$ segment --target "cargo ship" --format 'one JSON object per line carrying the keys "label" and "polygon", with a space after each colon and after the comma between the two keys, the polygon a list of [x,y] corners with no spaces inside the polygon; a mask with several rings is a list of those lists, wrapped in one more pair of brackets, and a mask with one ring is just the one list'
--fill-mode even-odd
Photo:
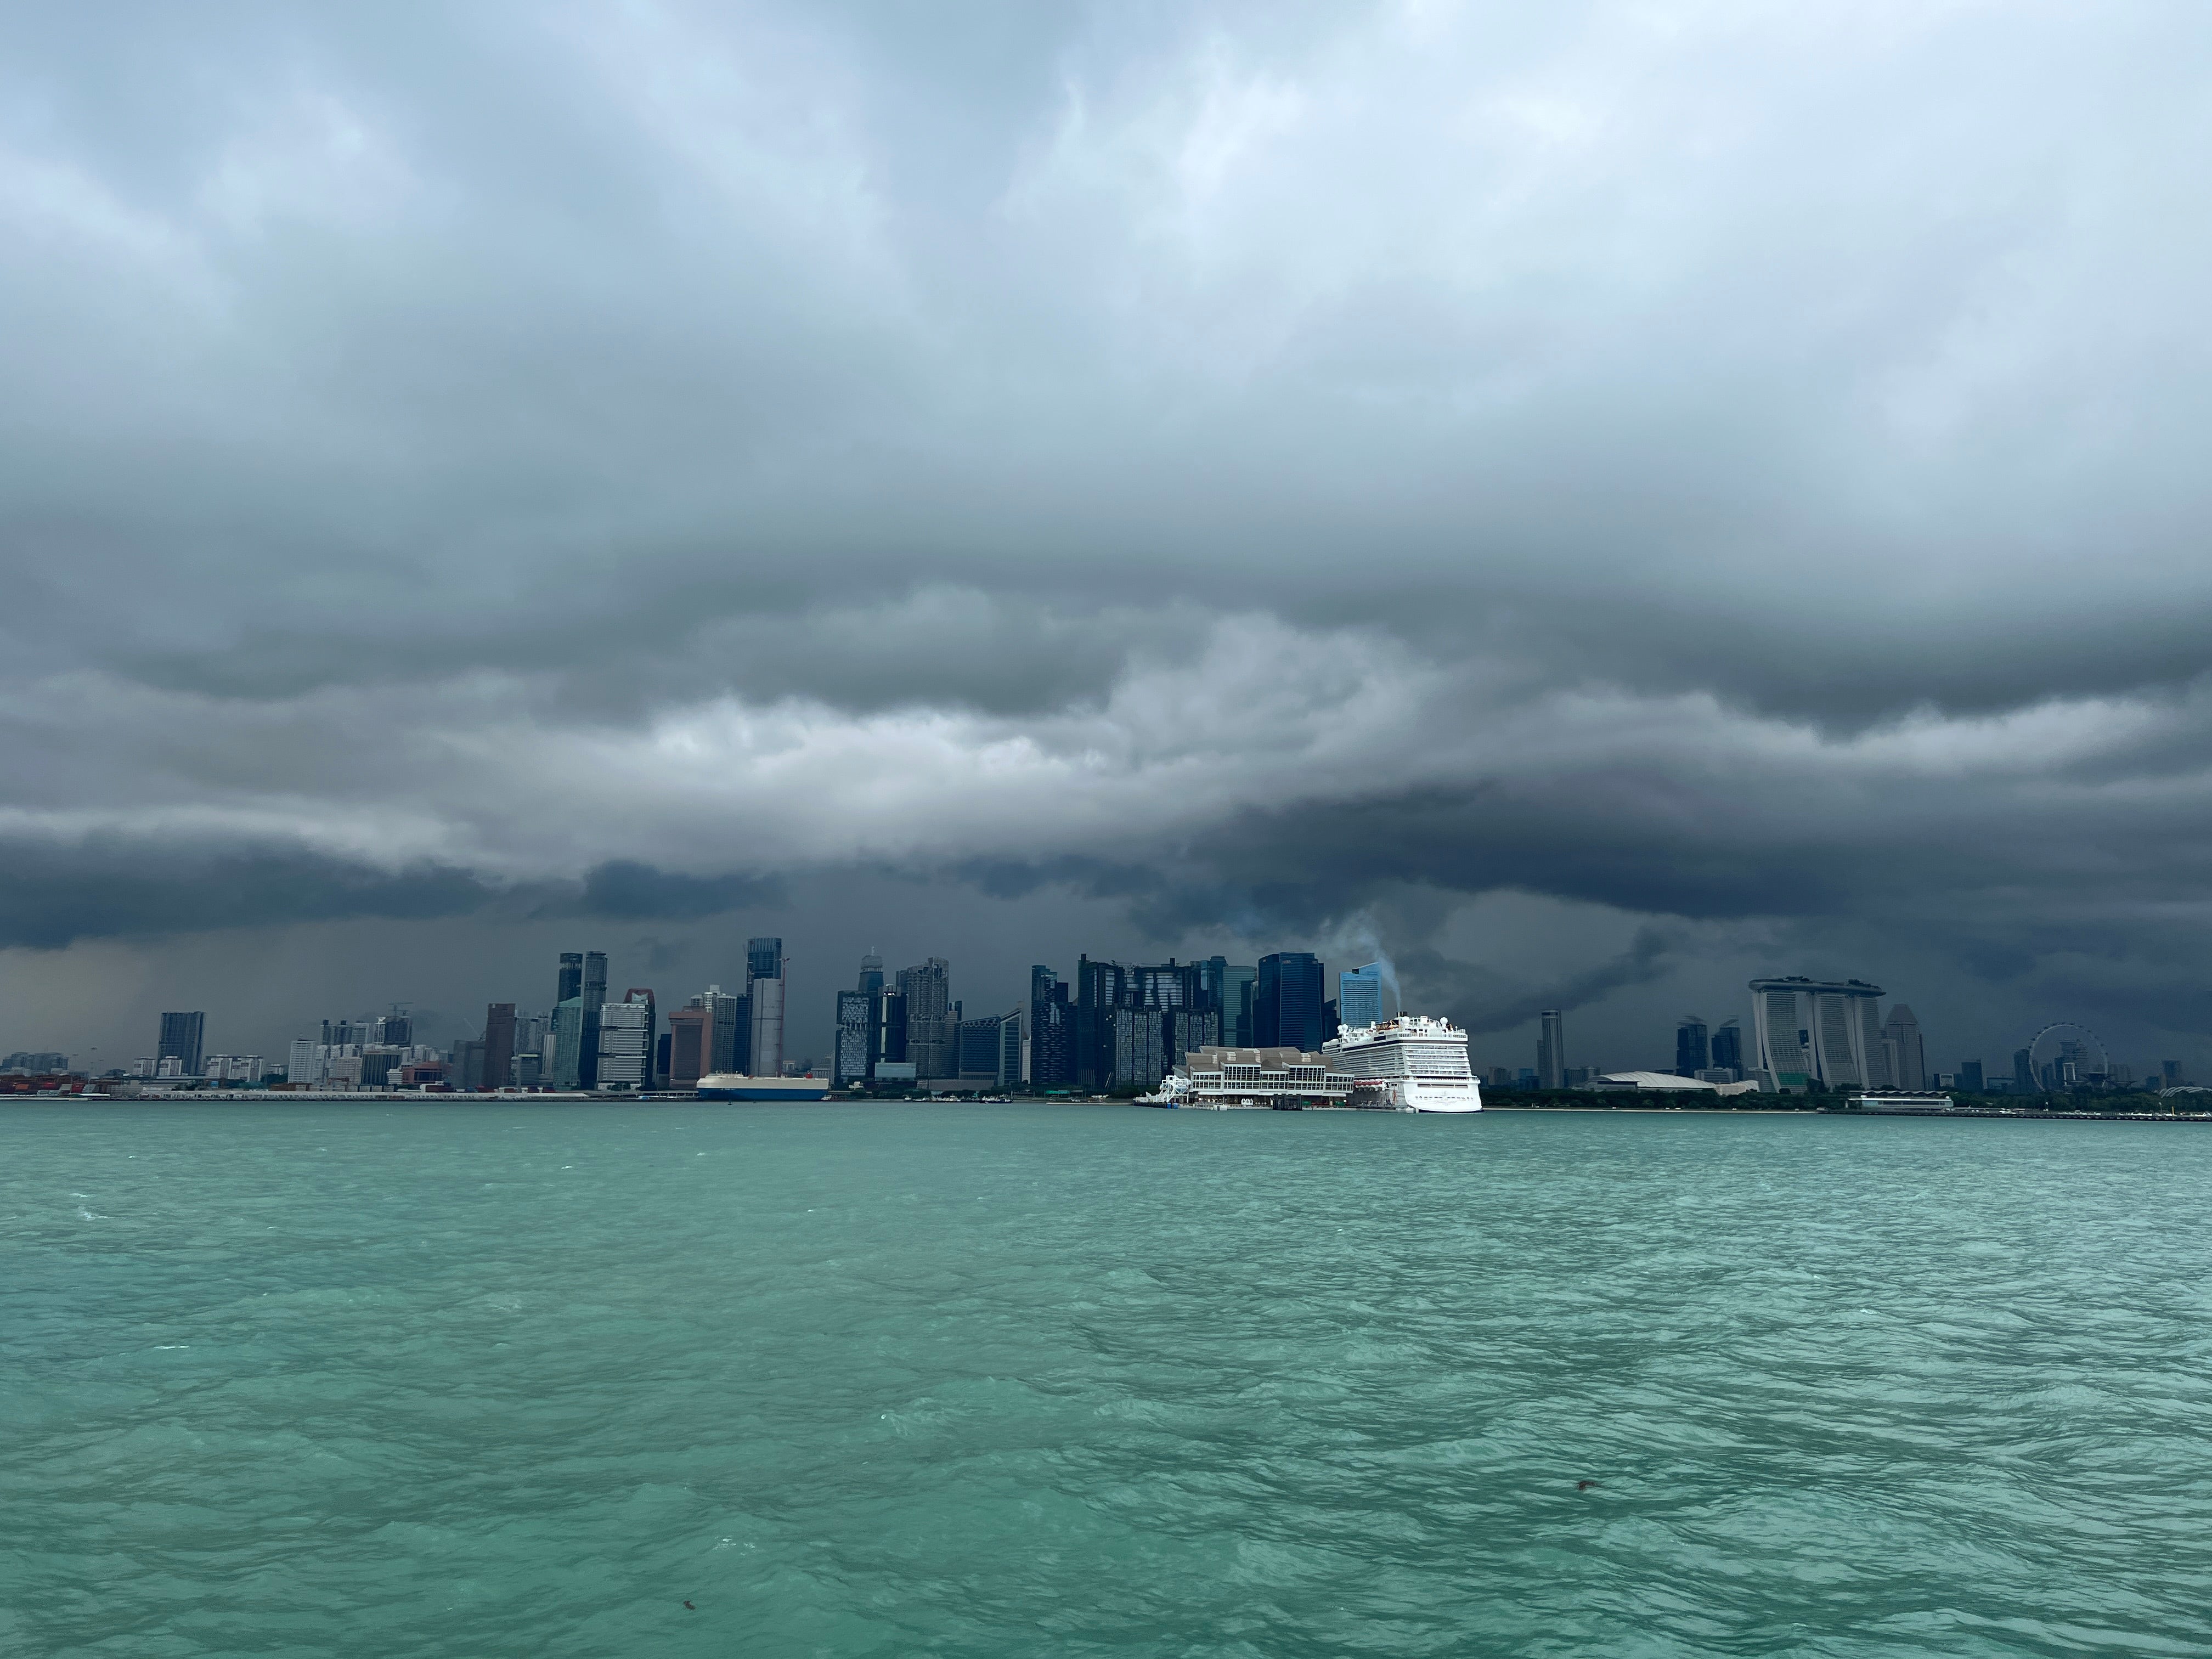
{"label": "cargo ship", "polygon": [[700,1078],[696,1090],[702,1100],[734,1100],[760,1102],[817,1102],[828,1098],[831,1091],[831,1079],[814,1077],[759,1077],[732,1073],[712,1073]]}

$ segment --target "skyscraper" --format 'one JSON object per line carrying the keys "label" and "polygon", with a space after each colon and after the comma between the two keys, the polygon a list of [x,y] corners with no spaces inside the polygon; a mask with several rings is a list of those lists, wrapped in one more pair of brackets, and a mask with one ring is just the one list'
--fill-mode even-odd
{"label": "skyscraper", "polygon": [[2014,1052],[2014,1091],[2023,1094],[2040,1091],[2040,1082],[2033,1074],[2031,1052],[2027,1048]]}
{"label": "skyscraper", "polygon": [[582,1038],[577,1086],[589,1091],[598,1086],[600,1014],[606,1000],[607,965],[605,952],[587,951],[585,955],[580,995],[582,1022]]}
{"label": "skyscraper", "polygon": [[1707,1026],[1699,1016],[1685,1015],[1678,1025],[1674,1070],[1675,1075],[1692,1079],[1711,1066]]}
{"label": "skyscraper", "polygon": [[754,1075],[774,1076],[781,1074],[784,1057],[786,969],[781,938],[756,937],[748,941],[747,963],[750,1020],[750,1054],[747,1069]]}
{"label": "skyscraper", "polygon": [[583,988],[583,960],[582,952],[560,952],[556,1004],[581,996]]}
{"label": "skyscraper", "polygon": [[1338,1018],[1345,1028],[1358,1029],[1379,1024],[1383,1017],[1382,967],[1378,961],[1339,975]]}
{"label": "skyscraper", "polygon": [[902,1065],[908,1062],[907,1036],[906,998],[902,992],[894,989],[885,989],[878,999],[879,1015],[875,1054],[879,1061]]}
{"label": "skyscraper", "polygon": [[1224,993],[1224,1019],[1233,1020],[1236,1046],[1254,1047],[1255,1026],[1255,1006],[1258,988],[1256,964],[1231,965]]}
{"label": "skyscraper", "polygon": [[917,966],[900,970],[896,978],[903,1003],[907,1059],[916,1066],[918,1078],[946,1077],[956,1075],[950,1068],[957,1063],[951,1024],[951,1003],[949,994],[949,962],[933,956]]}
{"label": "skyscraper", "polygon": [[702,1076],[714,1072],[714,1011],[696,998],[690,1006],[672,1012],[669,1036],[668,1086],[672,1089],[693,1088]]}
{"label": "skyscraper", "polygon": [[510,1085],[515,1030],[515,1005],[510,1002],[489,1004],[483,1034],[484,1054],[483,1064],[483,1087],[495,1090]]}
{"label": "skyscraper", "polygon": [[1737,1020],[1731,1017],[1714,1030],[1711,1036],[1711,1061],[1712,1067],[1734,1069],[1740,1078],[1744,1069],[1741,1027]]}
{"label": "skyscraper", "polygon": [[1564,1039],[1563,1014],[1561,1011],[1545,1011],[1540,1013],[1538,1061],[1535,1080],[1540,1089],[1556,1090],[1565,1086],[1565,1054]]}
{"label": "skyscraper", "polygon": [[642,1002],[647,1010],[647,1057],[640,1087],[654,1087],[659,1080],[657,1060],[660,1037],[656,995],[650,988],[630,988],[625,992],[624,1001],[629,1004]]}
{"label": "skyscraper", "polygon": [[[582,1086],[585,1024],[581,994],[564,998],[554,1011],[552,1032],[553,1058],[552,1084],[556,1090],[574,1091]],[[580,969],[576,981],[580,985]]]}
{"label": "skyscraper", "polygon": [[1928,1086],[1923,1039],[1917,1018],[1907,1005],[1892,1004],[1887,1018],[1880,1031],[1893,1086],[1910,1091],[1919,1091]]}
{"label": "skyscraper", "polygon": [[157,1054],[157,1071],[161,1061],[176,1060],[178,1075],[196,1076],[200,1075],[205,1016],[204,1011],[189,1012],[166,1012],[161,1013]]}
{"label": "skyscraper", "polygon": [[1966,1060],[1960,1062],[1958,1087],[1962,1091],[1972,1093],[1982,1093],[1985,1087],[1983,1062],[1978,1060]]}
{"label": "skyscraper", "polygon": [[597,1088],[603,1091],[642,1090],[649,1085],[655,1012],[650,991],[633,990],[620,1003],[605,1003],[600,1009]]}
{"label": "skyscraper", "polygon": [[957,1028],[958,1076],[963,1086],[1000,1088],[1019,1083],[1021,1010],[1017,1008],[1001,1015],[961,1021]]}
{"label": "skyscraper", "polygon": [[1151,1089],[1158,1085],[1172,1063],[1168,1052],[1170,1011],[1150,1007],[1124,1006],[1110,1010],[1110,1028],[1114,1046],[1114,1058],[1109,1086],[1117,1089],[1133,1087]]}
{"label": "skyscraper", "polygon": [[872,951],[861,958],[857,989],[864,994],[878,994],[884,988],[885,980],[882,957]]}
{"label": "skyscraper", "polygon": [[1028,1080],[1032,1087],[1042,1091],[1071,1089],[1075,1085],[1073,1009],[1068,1001],[1068,986],[1049,968],[1041,964],[1032,967],[1029,1012]]}
{"label": "skyscraper", "polygon": [[1079,956],[1075,990],[1073,1048],[1076,1087],[1087,1091],[1102,1091],[1111,1085],[1115,1065],[1114,1010],[1126,1005],[1127,970],[1119,963],[1096,960]]}
{"label": "skyscraper", "polygon": [[872,1043],[878,994],[864,989],[836,993],[836,1017],[832,1077],[836,1087],[866,1079],[872,1074]]}
{"label": "skyscraper", "polygon": [[1318,1050],[1322,1040],[1322,968],[1319,959],[1308,951],[1276,952],[1261,957],[1258,964],[1252,1020],[1254,1047],[1291,1047],[1307,1052]]}

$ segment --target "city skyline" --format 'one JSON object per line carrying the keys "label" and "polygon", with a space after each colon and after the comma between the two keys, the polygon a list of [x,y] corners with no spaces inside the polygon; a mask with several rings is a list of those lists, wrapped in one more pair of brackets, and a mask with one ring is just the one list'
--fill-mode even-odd
{"label": "city skyline", "polygon": [[2206,1062],[2200,844],[2212,779],[2185,763],[2212,732],[2212,510],[2194,454],[2205,242],[2191,143],[2212,19],[2167,8],[2160,43],[2078,9],[1923,9],[1861,40],[1819,9],[1326,9],[993,8],[942,16],[769,3],[734,11],[501,14],[325,10],[275,30],[253,8],[149,13],[122,35],[68,8],[27,10],[3,27],[22,120],[0,135],[0,240],[10,251],[0,531],[10,558],[0,747],[0,996],[15,1046],[141,1049],[144,1013],[188,1006],[265,1050],[305,1007],[368,1006],[402,987],[433,1013],[469,1017],[569,926],[652,983],[737,983],[732,940],[781,934],[801,962],[946,955],[1008,998],[1062,938],[1133,961],[1298,948],[1353,966],[1387,949],[1412,1000],[1514,1036],[1554,1006],[1608,1053],[1758,973],[1855,974],[1905,987],[1924,1029],[1987,1055],[2044,1018],[2087,1019],[2124,1050]]}
{"label": "city skyline", "polygon": [[[632,985],[617,998],[608,992],[606,952],[560,951],[553,1007],[541,1014],[511,1002],[489,1002],[475,1037],[459,1035],[445,1051],[421,1043],[420,1017],[398,1000],[385,1013],[321,1018],[318,1035],[291,1039],[276,1057],[210,1051],[204,1076],[252,1083],[266,1073],[334,1087],[441,1084],[458,1087],[687,1088],[706,1072],[807,1070],[835,1079],[957,1087],[1036,1085],[1089,1092],[1153,1082],[1188,1051],[1208,1043],[1319,1049],[1346,1000],[1362,1019],[1382,1014],[1381,987],[1398,977],[1387,957],[1337,972],[1309,951],[1272,952],[1241,966],[1223,957],[1147,964],[1079,957],[1073,981],[1047,964],[1031,964],[1027,1001],[981,1016],[952,992],[951,963],[939,956],[890,972],[873,947],[859,959],[854,988],[837,990],[826,1054],[787,1054],[781,1044],[788,958],[781,936],[747,940],[741,994],[712,984],[659,1020],[654,988]],[[1604,1073],[1661,1072],[1718,1084],[1751,1078],[1772,1089],[2021,1091],[2072,1086],[2159,1086],[2194,1074],[2179,1058],[2131,1061],[2075,1021],[2049,1023],[2067,1036],[2032,1066],[2029,1047],[2014,1051],[2010,1071],[1978,1054],[1931,1060],[1915,1012],[1869,981],[1769,975],[1749,981],[1750,1020],[1684,1014],[1673,1030],[1673,1066],[1647,1058],[1654,1036],[1626,1063],[1574,1048],[1564,1010],[1545,1010],[1536,1020],[1534,1066],[1478,1062],[1476,1073],[1495,1086],[1574,1088]],[[162,1012],[155,1051],[115,1069],[145,1078],[198,1077],[206,1012]],[[586,993],[602,1000],[588,1015],[581,1006]],[[1317,1000],[1330,982],[1340,998]]]}

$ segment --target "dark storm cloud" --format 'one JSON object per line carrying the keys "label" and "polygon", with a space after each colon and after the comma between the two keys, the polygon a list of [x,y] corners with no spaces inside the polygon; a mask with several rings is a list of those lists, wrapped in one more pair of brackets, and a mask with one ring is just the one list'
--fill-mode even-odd
{"label": "dark storm cloud", "polygon": [[747,908],[779,908],[789,902],[786,885],[779,880],[734,874],[703,878],[666,872],[632,860],[614,860],[598,866],[586,874],[577,908],[587,915],[623,920],[705,917]]}
{"label": "dark storm cloud", "polygon": [[[854,870],[1112,903],[1147,933],[1323,934],[1371,913],[1409,973],[1474,1021],[1636,988],[1738,925],[1811,951],[1924,945],[1977,981],[2182,1013],[2205,872],[2212,507],[2197,435],[2212,416],[2212,220],[2197,156],[2212,143],[2212,20],[2171,7],[1240,6],[748,7],[661,4],[299,13],[252,4],[23,12],[0,27],[0,757],[11,854],[0,936],[35,944],[349,916],[726,917]],[[1442,915],[1498,892],[1657,919],[1648,939],[1506,984],[1445,948]]]}
{"label": "dark storm cloud", "polygon": [[206,849],[106,837],[71,848],[15,842],[0,850],[0,945],[54,948],[86,938],[150,937],[337,918],[428,920],[471,914],[490,903],[495,894],[466,871],[427,866],[389,871],[289,848]]}

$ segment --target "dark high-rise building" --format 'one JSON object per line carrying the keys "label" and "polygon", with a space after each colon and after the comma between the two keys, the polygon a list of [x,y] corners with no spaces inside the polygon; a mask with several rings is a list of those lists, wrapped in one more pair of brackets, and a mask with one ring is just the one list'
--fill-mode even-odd
{"label": "dark high-rise building", "polygon": [[2160,1062],[2160,1075],[2163,1087],[2175,1087],[2179,1085],[2182,1080],[2181,1069],[2179,1060],[2165,1060]]}
{"label": "dark high-rise building", "polygon": [[581,952],[560,952],[556,1004],[581,996],[583,986],[583,957]]}
{"label": "dark high-rise building", "polygon": [[476,1091],[486,1087],[484,1067],[485,1045],[482,1040],[461,1039],[455,1042],[453,1052],[450,1080],[453,1087],[459,1091]]}
{"label": "dark high-rise building", "polygon": [[585,952],[581,989],[582,1037],[578,1086],[586,1090],[597,1089],[601,1010],[606,1000],[606,957],[602,951]]}
{"label": "dark high-rise building", "polygon": [[1151,1008],[1170,1008],[1202,1006],[1207,1000],[1204,987],[1206,976],[1202,963],[1179,963],[1172,958],[1164,964],[1139,964],[1127,968],[1124,985],[1125,1006]]}
{"label": "dark high-rise building", "polygon": [[1117,963],[1079,957],[1074,1012],[1074,1066],[1077,1088],[1098,1092],[1111,1086],[1115,1061],[1115,1036],[1112,1016],[1114,1009],[1126,1006],[1127,970]]}
{"label": "dark high-rise building", "polygon": [[1556,1090],[1565,1087],[1566,1060],[1562,1011],[1544,1011],[1540,1013],[1538,1066],[1534,1075],[1537,1087]]}
{"label": "dark high-rise building", "polygon": [[1184,1060],[1194,1051],[1205,1047],[1221,1045],[1222,1021],[1218,1009],[1210,1005],[1163,1010],[1166,1023],[1164,1030],[1169,1064],[1172,1066]]}
{"label": "dark high-rise building", "polygon": [[515,1005],[510,1002],[489,1004],[484,1028],[482,1069],[483,1088],[495,1090],[510,1085],[514,1049]]}
{"label": "dark high-rise building", "polygon": [[1741,1025],[1735,1018],[1730,1018],[1712,1031],[1711,1045],[1711,1064],[1714,1068],[1732,1068],[1741,1076],[1744,1070]]}
{"label": "dark high-rise building", "polygon": [[835,1086],[867,1079],[873,1071],[870,1051],[874,1033],[875,1006],[878,994],[863,990],[837,992],[836,1034],[832,1075]]}
{"label": "dark high-rise building", "polygon": [[885,981],[882,957],[872,951],[862,958],[856,988],[860,993],[871,994],[879,993],[884,988]]}
{"label": "dark high-rise building", "polygon": [[1252,1024],[1255,1047],[1286,1047],[1310,1052],[1320,1048],[1323,1001],[1322,964],[1311,952],[1277,952],[1261,957],[1258,965]]}
{"label": "dark high-rise building", "polygon": [[1076,1085],[1073,1009],[1068,1000],[1069,988],[1049,967],[1036,965],[1032,968],[1029,1018],[1028,1082],[1037,1090],[1067,1090]]}
{"label": "dark high-rise building", "polygon": [[[689,1008],[704,1012],[707,1017],[704,1048],[698,1057],[702,1071],[698,1074],[747,1073],[750,1056],[750,999],[723,993],[719,985],[710,985],[706,991],[690,1000]],[[691,1058],[687,1051],[681,1058],[686,1062]]]}
{"label": "dark high-rise building", "polygon": [[1707,1026],[1699,1016],[1685,1015],[1678,1025],[1674,1070],[1676,1075],[1690,1079],[1711,1066]]}
{"label": "dark high-rise building", "polygon": [[1228,1000],[1225,993],[1225,981],[1229,966],[1224,957],[1218,955],[1200,960],[1194,964],[1199,974],[1201,989],[1217,1007],[1226,1007]]}
{"label": "dark high-rise building", "polygon": [[1323,1004],[1321,1028],[1323,1041],[1336,1037],[1341,1030],[1340,1004],[1339,1000],[1331,1000]]}
{"label": "dark high-rise building", "polygon": [[881,994],[878,1002],[879,1016],[876,1057],[883,1061],[896,1064],[908,1063],[908,1055],[906,997],[899,990],[888,989]]}
{"label": "dark high-rise building", "polygon": [[176,1060],[179,1074],[196,1077],[201,1073],[205,1014],[203,1011],[187,1012],[164,1012],[161,1016],[157,1062]]}
{"label": "dark high-rise building", "polygon": [[1157,1007],[1124,1006],[1111,1010],[1110,1023],[1114,1042],[1114,1060],[1108,1086],[1116,1089],[1154,1088],[1172,1064],[1167,1054],[1169,1012]]}
{"label": "dark high-rise building", "polygon": [[1006,1087],[1019,1082],[1021,1011],[1018,1008],[1002,1015],[961,1021],[957,1027],[958,1075],[963,1085],[971,1087]]}
{"label": "dark high-rise building", "polygon": [[672,1046],[671,1031],[662,1031],[657,1038],[655,1048],[654,1086],[661,1090],[669,1087]]}
{"label": "dark high-rise building", "polygon": [[897,986],[905,1003],[905,1038],[908,1059],[916,1066],[918,1078],[956,1076],[952,1069],[957,1063],[949,988],[949,963],[934,956],[917,966],[898,971]]}
{"label": "dark high-rise building", "polygon": [[405,1048],[412,1042],[411,1018],[400,1010],[404,1005],[395,1005],[392,1013],[376,1019],[374,1023],[374,1033],[370,1040],[379,1043]]}
{"label": "dark high-rise building", "polygon": [[2039,1092],[2041,1087],[2040,1081],[2034,1074],[2030,1049],[2025,1048],[2015,1051],[2014,1057],[2014,1087],[2016,1093]]}
{"label": "dark high-rise building", "polygon": [[1958,1086],[1964,1092],[1978,1093],[1984,1091],[1984,1066],[1980,1060],[1968,1060],[1960,1061]]}
{"label": "dark high-rise building", "polygon": [[1881,1028],[1880,1038],[1887,1064],[1887,1079],[1894,1087],[1914,1092],[1928,1086],[1923,1036],[1914,1013],[1905,1004],[1892,1004],[1887,1019]]}
{"label": "dark high-rise building", "polygon": [[714,1011],[696,999],[692,1005],[672,1012],[667,1038],[668,1054],[663,1070],[670,1089],[687,1089],[696,1086],[700,1078],[716,1070],[714,1061]]}
{"label": "dark high-rise building", "polygon": [[554,1047],[552,1086],[560,1091],[573,1091],[581,1087],[585,1029],[583,1003],[580,994],[563,1000],[554,1011],[552,1027]]}
{"label": "dark high-rise building", "polygon": [[1257,969],[1255,965],[1231,965],[1228,969],[1224,994],[1224,1015],[1225,1028],[1232,1029],[1235,1046],[1254,1047],[1255,1006],[1257,987]]}

